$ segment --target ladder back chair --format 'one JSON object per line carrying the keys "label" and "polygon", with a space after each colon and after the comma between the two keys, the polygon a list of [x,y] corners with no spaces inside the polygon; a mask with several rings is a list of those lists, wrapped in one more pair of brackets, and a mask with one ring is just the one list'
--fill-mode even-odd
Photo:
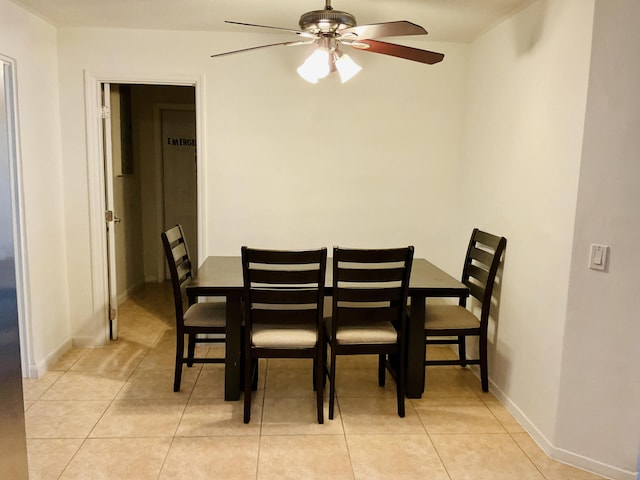
{"label": "ladder back chair", "polygon": [[336,356],[341,355],[378,354],[378,385],[384,387],[386,370],[391,366],[388,356],[392,355],[395,359],[395,368],[389,368],[396,380],[398,416],[405,417],[405,359],[407,300],[410,274],[413,260],[414,248],[410,246],[403,248],[381,249],[348,249],[333,247],[333,289],[331,314],[325,317],[326,338],[331,352],[329,371],[330,386],[329,403],[329,418],[333,419],[336,385]]}
{"label": "ladder back chair", "polygon": [[[425,359],[425,366],[434,365],[459,365],[464,367],[469,364],[480,365],[482,390],[488,392],[488,369],[487,336],[488,325],[496,276],[506,244],[506,238],[487,233],[475,228],[472,233],[466,254],[461,281],[469,288],[471,297],[479,302],[480,312],[479,318],[466,307],[466,298],[460,298],[459,305],[425,305],[425,344],[454,344],[458,346],[458,358],[449,360]],[[478,358],[467,359],[466,340],[468,336],[479,337]]]}
{"label": "ladder back chair", "polygon": [[[195,363],[224,363],[224,358],[203,358],[195,357],[195,343],[224,343],[225,339],[226,319],[226,302],[222,301],[196,303],[185,308],[184,293],[184,285],[192,276],[192,266],[187,245],[181,225],[177,225],[160,234],[169,269],[173,291],[176,322],[176,349],[174,383],[174,393],[180,390],[182,371],[182,366],[185,362],[189,368]],[[187,355],[184,355],[184,344],[185,334],[188,338]],[[213,336],[202,337],[202,335],[216,334]]]}
{"label": "ladder back chair", "polygon": [[324,421],[323,401],[324,365],[323,307],[327,252],[326,248],[301,251],[265,250],[245,247],[241,248],[244,285],[245,338],[244,342],[244,423],[250,422],[252,391],[257,386],[257,367],[259,358],[313,358],[313,385],[316,391],[317,420],[321,425]]}

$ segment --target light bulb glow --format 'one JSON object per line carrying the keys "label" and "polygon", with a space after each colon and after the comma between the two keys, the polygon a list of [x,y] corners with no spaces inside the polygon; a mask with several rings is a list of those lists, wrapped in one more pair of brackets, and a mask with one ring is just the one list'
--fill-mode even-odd
{"label": "light bulb glow", "polygon": [[324,78],[330,73],[329,56],[329,52],[324,48],[317,48],[305,61],[297,70],[298,73],[302,78],[311,83],[317,83],[320,78]]}
{"label": "light bulb glow", "polygon": [[362,70],[362,67],[358,66],[347,54],[343,54],[335,60],[335,66],[340,76],[342,83],[345,83]]}

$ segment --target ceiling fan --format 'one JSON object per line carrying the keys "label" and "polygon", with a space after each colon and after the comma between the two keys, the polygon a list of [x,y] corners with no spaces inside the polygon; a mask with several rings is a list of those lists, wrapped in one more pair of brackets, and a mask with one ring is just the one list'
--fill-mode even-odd
{"label": "ceiling fan", "polygon": [[344,84],[362,69],[342,51],[342,46],[348,46],[358,50],[387,55],[427,64],[434,64],[443,60],[444,54],[381,41],[374,38],[413,35],[426,35],[427,31],[423,27],[408,21],[396,21],[358,26],[355,17],[349,13],[332,9],[331,0],[325,0],[325,8],[304,13],[299,19],[299,30],[233,21],[224,21],[227,23],[246,26],[279,30],[289,32],[298,36],[300,40],[275,43],[253,47],[211,55],[212,58],[276,46],[294,46],[316,44],[316,49],[297,70],[304,79],[313,83],[337,70]]}

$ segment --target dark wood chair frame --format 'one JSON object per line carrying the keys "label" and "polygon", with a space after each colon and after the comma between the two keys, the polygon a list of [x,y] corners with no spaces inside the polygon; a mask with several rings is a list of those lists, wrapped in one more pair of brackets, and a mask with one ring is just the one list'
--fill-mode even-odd
{"label": "dark wood chair frame", "polygon": [[[331,359],[329,369],[330,390],[329,399],[329,418],[333,420],[336,384],[336,356],[341,355],[378,354],[378,386],[385,386],[385,375],[387,368],[396,380],[398,416],[405,417],[405,377],[408,288],[414,252],[413,245],[405,248],[379,249],[345,249],[334,246],[333,255],[333,275],[332,314],[330,322],[330,330],[326,334],[326,341],[331,350]],[[337,338],[338,327],[345,322],[357,322],[365,325],[374,321],[390,321],[398,333],[395,343],[338,343]],[[390,357],[395,358],[393,362],[389,361]]]}
{"label": "dark wood chair frame", "polygon": [[[496,277],[507,242],[506,238],[497,236],[474,228],[469,243],[465,259],[461,282],[468,286],[471,296],[481,303],[481,312],[478,326],[474,328],[460,329],[429,329],[425,324],[425,344],[458,345],[458,359],[443,360],[425,359],[425,366],[434,365],[457,365],[465,367],[470,364],[480,365],[482,391],[488,392],[488,344],[487,333],[494,286]],[[477,336],[479,340],[479,358],[468,359],[466,351],[466,340],[467,336]],[[460,297],[459,305],[466,308],[466,297]],[[432,338],[434,337],[457,337],[454,339]],[[426,316],[428,322],[428,305]]]}
{"label": "dark wood chair frame", "polygon": [[[244,285],[244,313],[245,323],[244,346],[244,423],[250,422],[252,392],[257,386],[258,358],[313,358],[313,387],[316,391],[317,411],[317,420],[321,425],[324,421],[323,403],[324,365],[324,336],[323,321],[324,291],[327,255],[327,249],[296,251],[268,250],[253,249],[245,246],[241,248]],[[301,325],[314,326],[316,331],[316,343],[309,347],[303,346],[257,347],[251,342],[255,324],[278,325],[289,325],[293,328]]]}
{"label": "dark wood chair frame", "polygon": [[[189,368],[195,363],[225,363],[225,358],[209,358],[195,357],[195,349],[196,343],[224,343],[226,326],[186,326],[184,320],[185,314],[183,293],[185,283],[192,279],[192,266],[187,245],[182,228],[179,224],[162,233],[161,237],[170,273],[174,299],[176,323],[176,349],[174,383],[174,393],[180,390],[182,371],[182,365],[186,363]],[[218,315],[222,320],[225,316],[223,308],[224,302],[220,302]],[[184,335],[188,335],[187,355],[184,356]],[[215,337],[198,337],[204,334],[215,334]]]}

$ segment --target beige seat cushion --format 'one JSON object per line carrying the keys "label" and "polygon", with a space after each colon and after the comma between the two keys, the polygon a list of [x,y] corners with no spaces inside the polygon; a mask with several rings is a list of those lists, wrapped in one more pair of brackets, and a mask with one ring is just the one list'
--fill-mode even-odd
{"label": "beige seat cushion", "polygon": [[[393,325],[389,322],[374,322],[370,323],[356,322],[348,322],[339,324],[336,334],[336,339],[339,344],[347,345],[362,344],[392,344],[397,342],[397,332]],[[331,323],[332,319],[329,317],[325,317],[325,321],[327,332],[331,333]]]}
{"label": "beige seat cushion", "polygon": [[201,303],[196,303],[188,308],[184,315],[184,324],[188,327],[225,327],[226,323],[226,302],[203,302]]}
{"label": "beige seat cushion", "polygon": [[465,308],[457,305],[427,305],[425,309],[425,329],[434,330],[479,328],[480,322],[478,318]]}
{"label": "beige seat cushion", "polygon": [[311,348],[315,346],[317,342],[317,333],[315,325],[303,326],[279,325],[262,325],[257,323],[253,325],[252,338],[252,342],[253,346],[265,348]]}

